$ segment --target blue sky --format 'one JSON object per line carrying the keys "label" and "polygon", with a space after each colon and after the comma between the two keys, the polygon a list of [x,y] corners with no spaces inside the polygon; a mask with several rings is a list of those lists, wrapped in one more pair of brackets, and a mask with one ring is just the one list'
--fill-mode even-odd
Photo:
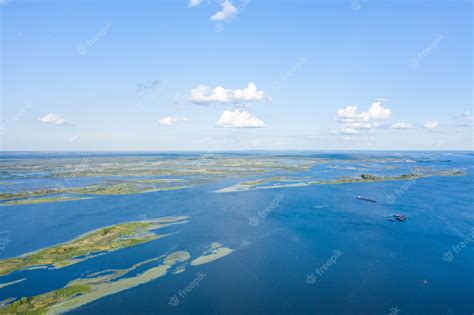
{"label": "blue sky", "polygon": [[192,7],[188,1],[1,1],[1,150],[216,150],[267,149],[321,150],[364,149],[418,150],[435,149],[473,149],[472,35],[473,1],[306,1],[204,0]]}

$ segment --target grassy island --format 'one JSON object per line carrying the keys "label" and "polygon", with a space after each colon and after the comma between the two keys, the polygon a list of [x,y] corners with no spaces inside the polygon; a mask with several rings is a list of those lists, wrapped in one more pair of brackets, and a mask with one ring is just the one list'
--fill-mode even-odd
{"label": "grassy island", "polygon": [[[366,183],[375,182],[396,181],[411,180],[436,176],[463,176],[467,174],[463,171],[459,170],[444,170],[436,172],[414,173],[404,174],[389,176],[381,176],[363,173],[358,176],[350,177],[343,177],[332,179],[313,181],[307,181],[295,179],[288,179],[284,177],[265,178],[260,180],[247,181],[239,183],[235,185],[215,191],[220,193],[236,192],[263,189],[272,189],[290,187],[298,187],[312,185],[331,185],[353,183]],[[262,185],[264,184],[268,184],[275,181],[280,182],[287,182],[287,183],[268,185]]]}
{"label": "grassy island", "polygon": [[89,199],[93,197],[73,197],[57,196],[53,196],[55,197],[50,197],[32,198],[24,199],[12,200],[1,203],[0,202],[0,206],[24,205],[36,204],[49,203],[59,202],[70,201],[86,199]]}
{"label": "grassy island", "polygon": [[[35,190],[27,192],[16,192],[0,193],[0,201],[4,201],[1,205],[22,205],[68,201],[85,199],[86,198],[78,195],[92,195],[96,196],[103,195],[121,195],[138,194],[150,192],[176,190],[192,187],[189,185],[171,185],[163,186],[163,180],[159,181],[150,180],[149,182],[143,181],[133,181],[121,183],[107,183],[82,187],[75,187],[44,189]],[[161,186],[153,186],[153,184],[161,184]]]}
{"label": "grassy island", "polygon": [[156,234],[152,231],[158,229],[174,224],[183,223],[187,223],[188,217],[182,216],[176,217],[168,217],[152,220],[131,222],[119,224],[103,228],[90,232],[71,241],[44,249],[18,257],[0,260],[0,276],[4,276],[13,272],[39,266],[51,266],[55,268],[59,268],[71,265],[91,258],[95,254],[108,252],[148,242],[164,236]]}

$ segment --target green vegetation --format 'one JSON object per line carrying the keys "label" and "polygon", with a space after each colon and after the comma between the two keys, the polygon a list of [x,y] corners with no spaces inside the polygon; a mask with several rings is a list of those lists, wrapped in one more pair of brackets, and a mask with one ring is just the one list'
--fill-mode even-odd
{"label": "green vegetation", "polygon": [[46,314],[49,307],[60,302],[65,301],[75,296],[83,294],[88,292],[92,289],[89,286],[73,285],[43,294],[34,297],[30,299],[26,297],[22,297],[21,299],[14,302],[0,309],[0,314]]}
{"label": "green vegetation", "polygon": [[368,174],[362,174],[358,177],[346,177],[333,180],[317,181],[311,182],[308,184],[340,184],[349,183],[372,182],[394,181],[405,180],[410,180],[429,177],[436,176],[462,176],[466,174],[462,171],[456,170],[447,170],[442,172],[434,173],[415,173],[405,174],[390,176],[379,176]]}
{"label": "green vegetation", "polygon": [[128,182],[116,184],[112,184],[92,185],[84,187],[75,187],[59,189],[41,189],[28,192],[8,193],[0,193],[0,200],[3,200],[7,202],[0,203],[0,205],[22,205],[46,203],[85,199],[87,198],[59,195],[55,196],[45,197],[50,195],[67,193],[72,194],[81,195],[85,194],[90,195],[118,195],[137,194],[158,191],[165,191],[182,189],[192,187],[190,186],[181,185],[171,186],[157,186],[143,185],[146,183],[152,184],[157,183],[163,184],[163,182],[153,182],[151,179],[150,182],[136,181],[138,182]]}
{"label": "green vegetation", "polygon": [[267,182],[276,181],[285,181],[285,177],[280,176],[276,176],[274,177],[264,178],[256,180],[239,183],[239,185],[248,186],[255,186],[267,183]]}
{"label": "green vegetation", "polygon": [[86,199],[90,199],[91,198],[83,197],[69,197],[59,196],[57,197],[45,197],[41,198],[21,199],[8,201],[1,203],[0,202],[0,206],[3,205],[28,205],[33,204],[52,203],[57,202],[70,201]]}
{"label": "green vegetation", "polygon": [[64,190],[59,188],[54,188],[50,189],[43,189],[32,191],[27,192],[7,193],[0,193],[0,200],[7,200],[21,198],[25,198],[43,196],[51,194],[55,194],[64,192]]}
{"label": "green vegetation", "polygon": [[[189,260],[190,254],[185,251],[177,251],[165,257],[154,258],[138,263],[127,269],[113,270],[111,274],[101,275],[105,271],[94,274],[88,277],[74,280],[69,283],[63,288],[35,296],[31,298],[24,297],[0,309],[0,314],[57,314],[64,313],[109,295],[117,293],[151,281],[166,275],[171,268],[175,265]],[[127,277],[122,277],[131,271],[139,267],[158,260],[161,259],[164,261],[160,265],[150,268],[135,276]]]}
{"label": "green vegetation", "polygon": [[381,178],[378,176],[367,174],[361,174],[360,177],[365,180],[371,180],[373,181],[378,180]]}
{"label": "green vegetation", "polygon": [[[289,187],[300,187],[310,185],[330,185],[352,183],[358,183],[381,182],[388,181],[411,180],[421,178],[436,176],[463,176],[467,174],[459,170],[445,170],[437,172],[414,173],[388,176],[380,176],[369,174],[362,174],[356,177],[344,177],[333,179],[314,181],[306,181],[300,180],[299,182],[295,179],[289,179],[282,177],[265,178],[260,180],[248,181],[237,184],[229,187],[223,188],[215,192],[221,193],[245,191],[260,189],[271,189]],[[295,183],[276,185],[258,186],[272,181],[293,182]]]}
{"label": "green vegetation", "polygon": [[181,223],[187,223],[188,217],[179,216],[177,217],[169,217],[158,219],[125,223],[103,228],[90,232],[71,241],[44,249],[19,257],[0,260],[0,276],[4,276],[13,272],[39,266],[51,266],[59,268],[71,265],[92,258],[94,253],[99,253],[108,252],[140,244],[151,241],[167,235],[158,235],[150,231],[174,224]]}
{"label": "green vegetation", "polygon": [[73,188],[69,188],[66,190],[70,193],[81,194],[106,195],[115,195],[136,194],[153,191],[155,189],[151,186],[142,186],[132,183],[122,183],[120,184],[112,185],[106,186],[108,185],[93,185],[85,187]]}
{"label": "green vegetation", "polygon": [[[255,156],[250,159],[239,156],[202,156],[190,158],[189,157],[173,158],[154,157],[112,158],[114,159],[98,157],[84,159],[50,160],[25,161],[24,163],[10,162],[2,163],[6,170],[15,170],[15,173],[43,173],[45,177],[67,180],[79,177],[122,176],[214,176],[218,175],[224,177],[239,175],[253,175],[267,172],[282,171],[286,172],[307,170],[317,163],[326,163],[326,160],[307,157],[283,156]],[[16,177],[5,170],[3,175],[7,179],[12,179]]]}
{"label": "green vegetation", "polygon": [[[74,200],[75,195],[124,195],[183,189],[232,177],[257,175],[272,172],[283,172],[304,171],[319,163],[325,163],[325,159],[315,159],[307,157],[281,156],[277,157],[265,156],[256,156],[250,159],[239,156],[210,156],[205,155],[197,157],[165,158],[149,158],[145,157],[121,158],[104,158],[98,157],[82,159],[52,160],[34,160],[21,163],[3,163],[6,170],[15,170],[15,173],[24,173],[28,179],[28,174],[41,178],[54,178],[68,183],[68,187],[39,189],[30,191],[16,191],[0,192],[0,201],[6,201],[2,205],[27,205]],[[70,187],[74,178],[83,177],[103,177],[132,177],[124,179],[111,180],[83,187]],[[267,179],[252,181],[242,184],[250,186],[264,184],[268,181],[277,181],[281,176]],[[12,180],[18,176],[4,170],[3,175],[7,180]],[[173,178],[153,178],[157,176],[173,176]],[[140,176],[150,176],[151,178],[136,178]],[[181,178],[186,175],[190,178]]]}
{"label": "green vegetation", "polygon": [[70,193],[81,194],[106,195],[116,195],[137,194],[149,192],[171,190],[183,189],[191,186],[166,186],[162,187],[146,186],[142,186],[141,184],[132,182],[133,183],[123,183],[109,186],[99,185],[93,185],[85,187],[75,188],[70,188],[66,190]]}

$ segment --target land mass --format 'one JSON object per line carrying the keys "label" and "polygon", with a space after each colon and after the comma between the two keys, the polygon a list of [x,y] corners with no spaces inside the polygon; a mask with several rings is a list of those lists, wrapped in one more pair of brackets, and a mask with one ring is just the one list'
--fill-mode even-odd
{"label": "land mass", "polygon": [[159,235],[151,231],[158,229],[174,224],[187,223],[188,216],[178,216],[176,217],[168,217],[143,221],[138,221],[119,224],[103,228],[90,232],[71,241],[44,249],[18,257],[0,260],[0,276],[4,276],[13,272],[38,267],[48,267],[59,268],[67,266],[83,261],[87,260],[96,255],[152,241],[169,234]]}
{"label": "land mass", "polygon": [[[329,185],[353,183],[367,183],[374,182],[395,181],[412,180],[435,176],[463,176],[467,174],[463,171],[457,170],[444,170],[439,172],[427,173],[413,173],[388,176],[381,176],[369,174],[360,174],[359,176],[349,177],[342,177],[334,179],[321,180],[317,181],[302,181],[298,182],[294,179],[286,179],[281,177],[273,178],[269,178],[239,183],[230,187],[226,187],[216,191],[218,193],[224,193],[245,191],[263,189],[272,189],[290,187],[296,187],[312,185]],[[293,182],[291,183],[286,183],[270,185],[265,185],[275,181],[282,182]]]}
{"label": "land mass", "polygon": [[[149,259],[138,263],[126,269],[110,270],[106,270],[77,279],[70,281],[65,287],[38,295],[31,297],[23,297],[19,300],[13,301],[9,299],[5,301],[5,305],[0,309],[0,314],[61,314],[77,308],[109,295],[117,293],[157,279],[163,277],[171,270],[173,275],[186,271],[183,265],[179,266],[173,270],[174,266],[182,264],[186,264],[191,257],[190,253],[186,251],[176,251],[171,254]],[[199,257],[191,262],[192,266],[212,262],[229,254],[234,250],[224,247],[218,243],[212,243],[204,253]],[[126,276],[132,271],[144,266],[153,264],[157,262],[161,262],[157,265],[149,268],[134,276]]]}

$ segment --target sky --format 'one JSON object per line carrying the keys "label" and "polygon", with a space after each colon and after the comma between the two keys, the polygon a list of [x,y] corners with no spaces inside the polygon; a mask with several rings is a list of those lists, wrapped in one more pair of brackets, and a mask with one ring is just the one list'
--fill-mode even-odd
{"label": "sky", "polygon": [[385,1],[363,0],[326,1],[189,0],[126,1],[110,0],[28,1],[0,0],[1,88],[0,150],[52,151],[61,150],[114,151],[241,150],[473,150],[473,1]]}

